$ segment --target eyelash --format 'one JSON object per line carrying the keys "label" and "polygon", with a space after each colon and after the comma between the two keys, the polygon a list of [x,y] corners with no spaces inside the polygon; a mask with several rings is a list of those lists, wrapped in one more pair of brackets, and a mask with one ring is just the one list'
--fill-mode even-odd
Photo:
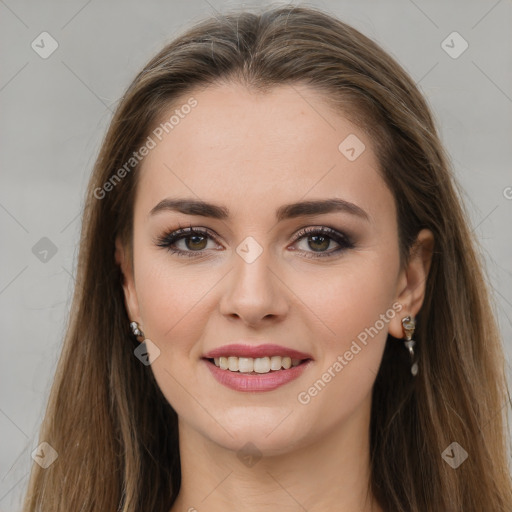
{"label": "eyelash", "polygon": [[[354,248],[354,244],[349,236],[327,226],[314,228],[314,227],[301,229],[292,242],[295,243],[308,236],[317,235],[326,236],[340,245],[337,249],[327,252],[313,252],[314,256],[305,256],[313,259],[325,257],[331,257],[339,253],[344,250]],[[173,249],[171,245],[182,239],[186,239],[195,235],[204,236],[208,236],[215,240],[215,236],[206,229],[199,229],[193,228],[190,224],[189,228],[182,228],[167,233],[155,240],[155,244],[180,257],[196,257],[206,250],[196,251],[185,251],[178,249]],[[307,254],[312,254],[307,251],[301,251]]]}

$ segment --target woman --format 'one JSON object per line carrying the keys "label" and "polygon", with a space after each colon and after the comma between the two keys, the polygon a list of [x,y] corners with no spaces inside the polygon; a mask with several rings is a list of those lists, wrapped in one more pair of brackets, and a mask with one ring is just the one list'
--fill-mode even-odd
{"label": "woman", "polygon": [[398,512],[512,510],[503,410],[506,388],[502,350],[474,240],[427,104],[403,69],[373,42],[349,26],[314,8],[286,6],[265,11],[217,16],[200,23],[166,46],[137,76],[120,102],[104,141],[87,192],[74,301],[68,330],[40,437],[58,455],[46,468],[34,463],[24,510],[84,511],[303,510]]}

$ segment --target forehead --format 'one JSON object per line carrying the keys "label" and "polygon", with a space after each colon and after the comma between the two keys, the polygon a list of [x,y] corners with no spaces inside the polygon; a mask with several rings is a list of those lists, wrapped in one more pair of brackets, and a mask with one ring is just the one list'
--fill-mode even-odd
{"label": "forehead", "polygon": [[[180,99],[164,114],[150,136],[154,139],[155,146],[143,160],[137,202],[147,212],[164,197],[193,197],[229,205],[238,213],[260,211],[266,206],[272,213],[280,204],[305,199],[339,197],[358,204],[373,217],[379,215],[379,206],[394,208],[393,198],[380,175],[378,162],[368,135],[343,116],[330,108],[320,93],[304,85],[282,85],[264,93],[254,92],[239,84],[222,84],[191,92]],[[192,108],[182,108],[192,97],[198,103]]]}

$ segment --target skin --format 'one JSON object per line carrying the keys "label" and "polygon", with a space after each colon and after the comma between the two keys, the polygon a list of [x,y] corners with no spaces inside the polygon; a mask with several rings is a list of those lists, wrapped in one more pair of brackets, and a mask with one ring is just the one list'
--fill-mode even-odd
{"label": "skin", "polygon": [[[371,394],[388,333],[403,339],[401,318],[419,313],[424,297],[424,283],[429,269],[433,238],[428,230],[421,231],[407,268],[400,268],[395,200],[381,177],[371,141],[364,132],[328,107],[319,93],[306,86],[280,86],[263,95],[229,82],[193,92],[198,104],[144,159],[135,202],[133,267],[118,239],[116,256],[125,276],[124,291],[128,313],[161,352],[150,366],[162,391],[179,416],[182,487],[171,512],[196,510],[225,511],[235,506],[242,511],[383,511],[367,491],[369,479],[369,431]],[[271,392],[238,392],[223,386],[213,378],[201,357],[206,351],[243,339],[254,344],[275,343],[311,354],[315,361],[299,378]],[[380,315],[394,308],[402,307],[384,326],[322,390],[305,405],[298,400],[299,393],[307,391],[367,327],[374,326]],[[337,197],[356,204],[368,214],[367,220],[346,212],[334,212],[276,222],[274,211],[284,203]],[[148,214],[165,197],[200,199],[227,207],[231,217],[221,220],[169,211]],[[174,246],[195,255],[182,258],[155,244],[155,238],[189,225],[210,230],[217,239],[179,240]],[[321,244],[307,235],[297,242],[294,238],[301,228],[327,226],[352,235],[355,245],[329,257],[313,257],[340,247],[334,239]],[[261,255],[250,265],[236,253],[236,247],[249,235],[264,249]],[[337,147],[350,134],[355,134],[367,147],[358,158],[350,162]],[[255,446],[261,458],[249,468],[236,454],[248,441]]]}

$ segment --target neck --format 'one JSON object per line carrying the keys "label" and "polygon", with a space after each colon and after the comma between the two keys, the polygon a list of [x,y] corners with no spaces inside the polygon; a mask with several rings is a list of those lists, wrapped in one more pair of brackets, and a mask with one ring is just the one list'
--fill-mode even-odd
{"label": "neck", "polygon": [[337,424],[317,438],[294,448],[289,447],[283,454],[270,456],[262,454],[242,462],[235,452],[222,447],[181,421],[179,427],[182,482],[180,492],[171,512],[193,512],[203,510],[217,512],[234,509],[245,512],[259,512],[279,510],[285,512],[317,512],[334,509],[339,512],[382,512],[368,489],[370,479],[369,434],[370,403],[369,399],[341,425]]}

